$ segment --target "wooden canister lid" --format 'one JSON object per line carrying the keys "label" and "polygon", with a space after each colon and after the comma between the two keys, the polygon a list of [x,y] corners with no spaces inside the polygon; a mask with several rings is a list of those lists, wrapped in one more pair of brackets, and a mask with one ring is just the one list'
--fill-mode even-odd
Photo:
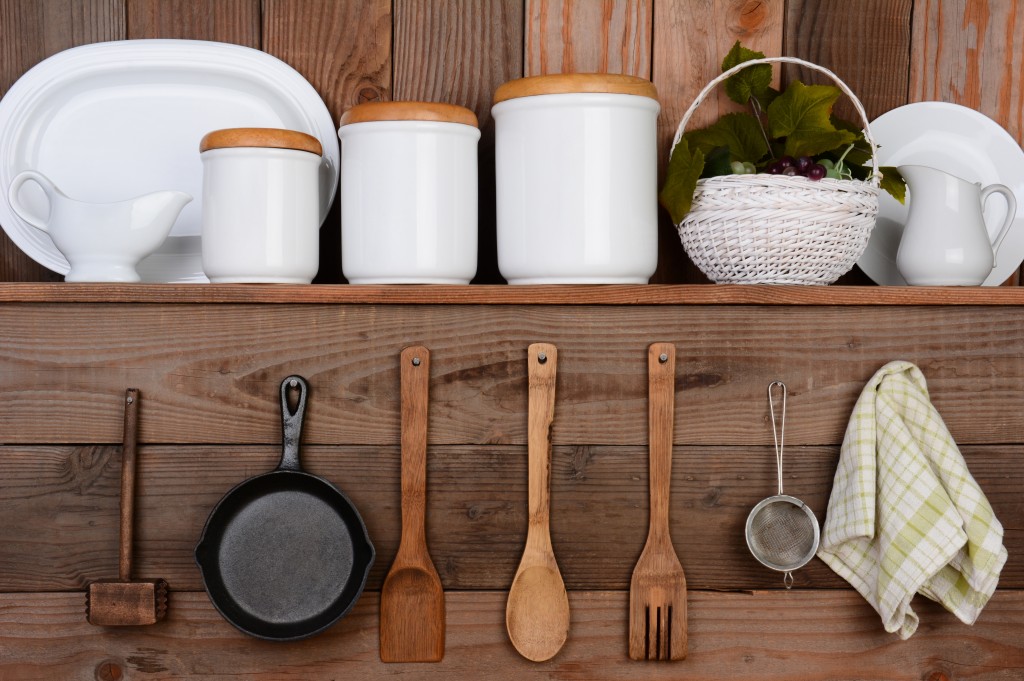
{"label": "wooden canister lid", "polygon": [[656,88],[652,82],[641,77],[619,74],[591,73],[573,73],[569,74],[556,74],[527,77],[507,82],[498,87],[493,98],[493,104],[512,99],[537,95],[583,93],[602,93],[625,94],[647,97],[657,101],[658,97]]}
{"label": "wooden canister lid", "polygon": [[200,153],[213,149],[246,147],[257,148],[269,148],[288,149],[309,152],[318,156],[322,155],[322,145],[318,139],[308,134],[292,130],[268,128],[231,128],[212,131],[203,137],[200,144]]}
{"label": "wooden canister lid", "polygon": [[409,101],[398,101],[396,102],[369,102],[353,106],[341,116],[340,126],[363,122],[386,121],[427,121],[460,123],[478,128],[478,119],[473,111],[465,107],[444,103]]}

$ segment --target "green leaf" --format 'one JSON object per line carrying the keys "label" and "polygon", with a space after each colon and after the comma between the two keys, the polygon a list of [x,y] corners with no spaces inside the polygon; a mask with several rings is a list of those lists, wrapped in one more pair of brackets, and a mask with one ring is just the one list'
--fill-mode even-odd
{"label": "green leaf", "polygon": [[711,151],[719,147],[727,147],[731,154],[731,160],[757,162],[769,151],[758,122],[750,113],[730,113],[723,116],[711,126],[686,133],[685,137],[692,148],[701,151],[710,159]]}
{"label": "green leaf", "polygon": [[[749,99],[768,96],[772,78],[772,70],[770,64],[759,64],[744,69],[726,79],[724,88],[729,98],[740,104],[747,104]],[[740,41],[736,42],[722,62],[722,68],[724,72],[744,62],[765,57],[764,53],[753,51],[741,46]]]}
{"label": "green leaf", "polygon": [[785,153],[795,157],[802,156],[815,156],[853,143],[858,135],[849,131],[836,129],[831,122],[831,110],[841,93],[835,86],[817,85],[807,86],[798,81],[793,81],[784,93],[777,97],[768,108],[769,130],[771,137],[785,137]]}
{"label": "green leaf", "polygon": [[896,167],[888,166],[883,166],[878,169],[882,172],[881,188],[887,192],[903,205],[905,203],[906,191],[906,182]]}
{"label": "green leaf", "polygon": [[729,148],[725,146],[715,148],[706,155],[704,169],[700,175],[704,178],[734,174],[731,164],[731,157]]}
{"label": "green leaf", "polygon": [[674,224],[678,225],[689,211],[692,205],[693,197],[697,182],[703,170],[704,164],[704,154],[699,149],[691,152],[687,140],[683,138],[672,152],[668,165],[665,182],[659,195],[659,201],[668,211]]}

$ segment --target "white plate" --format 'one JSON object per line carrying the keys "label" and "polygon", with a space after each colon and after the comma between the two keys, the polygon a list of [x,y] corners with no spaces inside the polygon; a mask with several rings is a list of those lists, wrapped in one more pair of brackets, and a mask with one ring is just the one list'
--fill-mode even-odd
{"label": "white plate", "polygon": [[[871,122],[871,130],[879,145],[879,164],[889,166],[912,164],[930,166],[983,185],[998,183],[1008,186],[1016,196],[1019,210],[998,254],[997,266],[982,285],[997,286],[1011,276],[1024,260],[1024,152],[1010,134],[990,118],[970,108],[943,102],[919,102],[893,109]],[[880,195],[879,214],[866,250],[857,264],[878,285],[907,286],[897,269],[896,257],[911,198],[903,206],[884,191]],[[989,202],[983,213],[993,240],[1006,214],[1005,203],[998,199]]]}
{"label": "white plate", "polygon": [[[202,165],[199,150],[200,138],[211,130],[233,127],[269,127],[299,130],[317,137],[325,149],[321,172],[321,223],[332,203],[338,183],[339,149],[332,117],[315,89],[294,68],[259,50],[224,43],[184,40],[130,40],[87,45],[60,52],[27,71],[0,101],[0,224],[17,246],[42,265],[64,275],[70,267],[48,236],[15,216],[7,200],[7,189],[18,172],[32,168],[45,174],[70,197],[87,202],[117,201],[153,191],[172,189],[189,193],[195,199],[184,208],[163,247],[138,265],[142,280],[156,282],[207,282],[201,264]],[[21,194],[31,210],[46,216],[46,201],[31,183]]]}

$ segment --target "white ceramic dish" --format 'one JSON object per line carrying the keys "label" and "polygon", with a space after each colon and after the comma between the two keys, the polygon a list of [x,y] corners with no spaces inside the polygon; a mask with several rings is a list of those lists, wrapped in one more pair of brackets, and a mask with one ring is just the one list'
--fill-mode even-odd
{"label": "white ceramic dish", "polygon": [[[0,224],[15,244],[41,265],[64,275],[70,268],[49,237],[15,215],[6,198],[6,189],[18,173],[26,169],[44,172],[71,197],[88,202],[112,202],[154,191],[177,190],[191,194],[196,199],[185,207],[163,245],[138,265],[143,282],[206,282],[201,263],[202,167],[198,142],[210,130],[235,127],[268,127],[298,130],[317,137],[325,149],[320,171],[321,224],[338,188],[339,149],[332,117],[315,89],[294,68],[259,50],[229,44],[186,40],[130,40],[87,45],[60,52],[25,72],[0,102]],[[45,196],[32,196],[27,185],[23,201],[45,217]]]}
{"label": "white ceramic dish", "polygon": [[[886,166],[923,165],[940,169],[969,181],[986,185],[998,183],[1008,186],[1014,194],[1019,206],[1024,206],[1024,151],[1001,126],[983,114],[967,107],[943,102],[919,102],[893,109],[871,122],[871,130],[879,145],[879,163]],[[896,260],[909,205],[902,205],[882,191],[876,224],[866,249],[857,264],[872,280],[881,285],[906,286],[898,271]],[[1024,214],[1019,210],[1000,250],[996,266],[982,285],[997,286],[1007,279],[1024,261]],[[1004,201],[990,201],[984,212],[991,239],[995,236],[1006,215]]]}

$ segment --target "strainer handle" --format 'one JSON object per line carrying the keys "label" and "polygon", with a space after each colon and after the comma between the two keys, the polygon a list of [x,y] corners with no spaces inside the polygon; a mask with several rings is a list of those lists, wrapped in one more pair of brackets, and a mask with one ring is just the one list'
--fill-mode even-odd
{"label": "strainer handle", "polygon": [[[782,381],[776,380],[768,385],[768,396],[770,409],[777,466],[777,481],[778,489],[777,494],[782,497],[783,493],[783,456],[787,391],[786,386]],[[775,410],[775,403],[773,398],[772,389],[777,386],[780,388],[782,400],[780,424],[777,426]]]}

